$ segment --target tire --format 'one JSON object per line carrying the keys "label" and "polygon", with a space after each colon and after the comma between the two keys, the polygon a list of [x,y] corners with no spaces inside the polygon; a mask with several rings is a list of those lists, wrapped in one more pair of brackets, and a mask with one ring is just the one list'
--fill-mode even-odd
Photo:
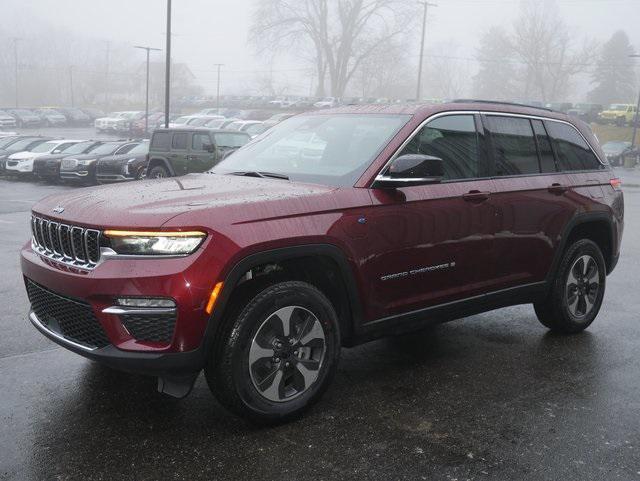
{"label": "tire", "polygon": [[[304,282],[288,281],[271,285],[253,296],[244,297],[225,319],[219,341],[209,358],[204,371],[209,387],[221,404],[235,414],[260,424],[271,424],[285,422],[295,418],[318,401],[334,377],[340,354],[340,335],[337,316],[332,304],[317,288]],[[290,326],[288,336],[285,327],[286,323]]]}
{"label": "tire", "polygon": [[600,309],[604,295],[606,280],[606,268],[603,256],[600,249],[593,241],[586,239],[580,239],[566,249],[556,273],[556,277],[546,300],[533,304],[536,314],[541,323],[552,331],[565,334],[574,334],[583,331],[594,321]]}
{"label": "tire", "polygon": [[154,165],[156,166],[152,167],[148,173],[147,178],[151,178],[155,179],[160,178],[165,178],[170,176],[169,172],[167,170],[164,166],[160,165]]}

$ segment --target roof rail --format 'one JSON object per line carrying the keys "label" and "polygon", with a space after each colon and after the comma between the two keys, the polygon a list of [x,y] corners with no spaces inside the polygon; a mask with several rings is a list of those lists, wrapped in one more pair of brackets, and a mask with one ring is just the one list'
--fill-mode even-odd
{"label": "roof rail", "polygon": [[551,112],[557,112],[551,108],[543,107],[539,107],[531,105],[513,102],[499,101],[492,100],[470,99],[456,99],[451,101],[451,103],[472,103],[493,104],[513,106],[523,107],[536,109],[543,110]]}

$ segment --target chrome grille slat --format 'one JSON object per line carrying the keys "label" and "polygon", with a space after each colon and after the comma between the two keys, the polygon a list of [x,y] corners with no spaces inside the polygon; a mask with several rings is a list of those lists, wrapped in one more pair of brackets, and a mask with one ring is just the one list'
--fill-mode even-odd
{"label": "chrome grille slat", "polygon": [[65,264],[86,269],[92,269],[100,262],[100,231],[93,229],[88,229],[78,226],[71,226],[34,215],[31,220],[32,236],[32,248],[41,255]]}

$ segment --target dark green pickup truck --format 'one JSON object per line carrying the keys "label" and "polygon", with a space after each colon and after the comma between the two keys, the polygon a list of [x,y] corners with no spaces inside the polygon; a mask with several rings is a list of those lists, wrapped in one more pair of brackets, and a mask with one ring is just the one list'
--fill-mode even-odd
{"label": "dark green pickup truck", "polygon": [[169,129],[158,129],[153,132],[149,150],[149,161],[147,169],[147,178],[160,178],[184,175],[190,173],[201,173],[211,168],[231,153],[251,140],[250,136],[244,132],[199,128],[171,128]]}

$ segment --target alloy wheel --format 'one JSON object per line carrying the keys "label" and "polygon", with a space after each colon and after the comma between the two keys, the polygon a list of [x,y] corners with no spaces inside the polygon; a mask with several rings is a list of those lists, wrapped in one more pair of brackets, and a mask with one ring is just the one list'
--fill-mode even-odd
{"label": "alloy wheel", "polygon": [[296,398],[308,390],[318,378],[326,351],[326,339],[323,325],[313,313],[304,307],[296,306],[288,306],[279,309],[268,317],[261,325],[252,340],[249,352],[249,370],[252,383],[261,396],[273,402],[284,402]]}
{"label": "alloy wheel", "polygon": [[591,311],[596,301],[600,287],[600,279],[598,266],[594,258],[589,255],[582,255],[575,260],[569,271],[566,283],[566,297],[568,309],[573,316],[577,318],[585,318]]}

